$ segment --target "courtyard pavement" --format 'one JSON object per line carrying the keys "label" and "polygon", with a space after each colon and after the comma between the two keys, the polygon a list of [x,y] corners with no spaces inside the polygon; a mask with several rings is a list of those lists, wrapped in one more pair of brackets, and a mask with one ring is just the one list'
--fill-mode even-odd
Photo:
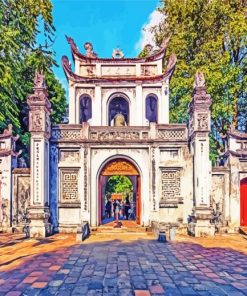
{"label": "courtyard pavement", "polygon": [[[68,235],[57,235],[46,240],[23,239],[18,237],[0,235],[0,295],[16,296],[21,295],[58,295],[64,296],[71,295],[144,296],[169,295],[173,296],[182,295],[219,295],[239,296],[247,295],[247,255],[229,248],[219,247],[205,247],[192,241],[180,241],[161,243],[150,237],[144,236],[121,239],[121,235],[117,238],[106,239],[93,237],[83,243],[75,243],[73,237]],[[247,241],[240,237],[239,241],[243,246]]]}

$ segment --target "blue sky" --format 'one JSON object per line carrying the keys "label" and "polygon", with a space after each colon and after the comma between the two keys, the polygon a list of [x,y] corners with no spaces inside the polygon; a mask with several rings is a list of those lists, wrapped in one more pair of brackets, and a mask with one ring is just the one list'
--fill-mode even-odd
{"label": "blue sky", "polygon": [[157,16],[153,13],[159,2],[158,0],[53,0],[53,10],[54,22],[56,29],[54,49],[56,52],[56,59],[60,67],[54,69],[56,75],[62,83],[66,86],[66,79],[61,66],[61,56],[66,55],[72,60],[68,44],[65,38],[65,34],[75,39],[75,41],[81,52],[84,52],[83,45],[86,41],[93,42],[94,50],[100,57],[110,57],[113,49],[119,46],[124,53],[126,57],[136,56],[139,53],[141,45],[145,43],[143,39],[150,38],[149,34],[144,32],[142,34],[142,29],[145,24],[152,23]]}

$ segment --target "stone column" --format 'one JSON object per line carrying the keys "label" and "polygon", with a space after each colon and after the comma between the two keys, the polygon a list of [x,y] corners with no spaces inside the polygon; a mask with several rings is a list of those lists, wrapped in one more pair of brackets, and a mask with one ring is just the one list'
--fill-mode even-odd
{"label": "stone column", "polygon": [[212,212],[210,205],[211,177],[211,163],[209,159],[209,136],[211,120],[210,107],[212,102],[210,95],[208,95],[206,90],[204,74],[197,71],[192,100],[189,106],[189,113],[190,117],[189,126],[189,132],[190,146],[193,157],[194,188],[194,207],[192,217],[192,221],[190,225],[192,232],[195,236],[210,235],[214,235],[214,225],[210,224]]}
{"label": "stone column", "polygon": [[30,165],[31,173],[31,192],[29,213],[31,221],[30,226],[30,237],[44,237],[51,233],[51,225],[48,221],[50,215],[49,210],[49,141],[51,129],[50,117],[51,105],[48,99],[48,95],[44,79],[44,74],[36,73],[33,89],[34,93],[28,97],[27,101],[30,109],[29,114],[29,130],[31,133]]}

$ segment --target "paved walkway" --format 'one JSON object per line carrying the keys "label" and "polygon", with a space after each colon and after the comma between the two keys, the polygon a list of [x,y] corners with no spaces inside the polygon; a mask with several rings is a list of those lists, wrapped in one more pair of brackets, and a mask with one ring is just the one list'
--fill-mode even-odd
{"label": "paved walkway", "polygon": [[[12,255],[12,261],[7,259],[0,261],[0,295],[43,295],[57,295],[61,296],[72,295],[83,295],[128,296],[169,295],[173,296],[182,295],[222,295],[236,296],[247,295],[247,255],[233,250],[221,248],[205,248],[197,244],[184,242],[160,243],[154,240],[148,239],[144,237],[137,240],[125,241],[118,240],[97,242],[89,239],[87,243],[69,245],[62,248],[58,248],[59,243],[47,240],[38,242],[33,240],[25,241],[23,249],[35,250],[39,248],[38,253],[26,254],[23,258],[19,255],[14,258],[13,247],[7,246],[0,249],[0,259]],[[13,261],[18,260],[18,264],[13,266]],[[49,248],[53,251],[47,252],[44,248]]]}

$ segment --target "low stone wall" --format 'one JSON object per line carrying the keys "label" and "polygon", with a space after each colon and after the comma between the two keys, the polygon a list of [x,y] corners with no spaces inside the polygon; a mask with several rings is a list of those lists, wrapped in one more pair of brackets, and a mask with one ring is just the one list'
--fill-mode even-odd
{"label": "low stone wall", "polygon": [[28,168],[17,168],[12,171],[12,218],[11,216],[12,223],[12,229],[16,229],[22,231],[24,226],[26,222],[27,209],[30,205],[30,169]]}

